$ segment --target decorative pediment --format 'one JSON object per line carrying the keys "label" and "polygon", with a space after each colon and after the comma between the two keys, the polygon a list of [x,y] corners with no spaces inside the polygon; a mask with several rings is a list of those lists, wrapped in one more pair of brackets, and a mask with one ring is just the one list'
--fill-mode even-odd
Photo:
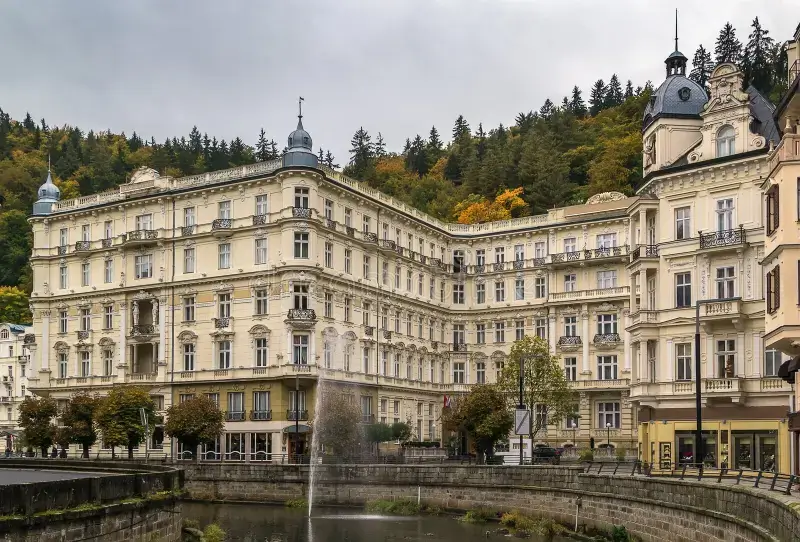
{"label": "decorative pediment", "polygon": [[59,341],[54,344],[53,348],[56,352],[61,353],[66,353],[68,352],[70,347],[69,346],[66,342],[62,341]]}
{"label": "decorative pediment", "polygon": [[106,350],[111,349],[113,349],[115,345],[115,342],[111,339],[107,337],[104,337],[100,339],[99,343],[98,343],[101,348]]}
{"label": "decorative pediment", "polygon": [[336,339],[338,336],[338,332],[335,328],[331,327],[328,327],[324,329],[322,333],[324,338],[328,340]]}
{"label": "decorative pediment", "polygon": [[345,339],[349,341],[353,341],[357,340],[357,338],[356,334],[352,331],[348,331],[343,335]]}
{"label": "decorative pediment", "polygon": [[216,292],[220,292],[229,291],[233,290],[233,285],[229,283],[225,282],[221,282],[216,285],[212,288]]}
{"label": "decorative pediment", "polygon": [[140,290],[140,291],[133,295],[132,298],[134,300],[144,300],[155,299],[155,294],[142,290]]}
{"label": "decorative pediment", "polygon": [[491,354],[491,357],[492,361],[497,362],[504,362],[506,358],[506,354],[504,352],[500,351],[496,351]]}
{"label": "decorative pediment", "polygon": [[178,341],[182,344],[189,344],[196,343],[198,337],[193,331],[185,330],[178,335]]}
{"label": "decorative pediment", "polygon": [[269,339],[270,335],[270,331],[266,326],[258,324],[251,327],[249,333],[253,338],[264,339]]}

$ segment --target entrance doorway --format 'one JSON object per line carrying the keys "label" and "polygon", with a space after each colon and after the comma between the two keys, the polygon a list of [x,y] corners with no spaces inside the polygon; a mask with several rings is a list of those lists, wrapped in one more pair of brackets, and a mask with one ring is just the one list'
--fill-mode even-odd
{"label": "entrance doorway", "polygon": [[774,471],[776,467],[777,457],[777,435],[775,431],[755,432],[734,431],[733,436],[733,458],[734,468],[755,470]]}

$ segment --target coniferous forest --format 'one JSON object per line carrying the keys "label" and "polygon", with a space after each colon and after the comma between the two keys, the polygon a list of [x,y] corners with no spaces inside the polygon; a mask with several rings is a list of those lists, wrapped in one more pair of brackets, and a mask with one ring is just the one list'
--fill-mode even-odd
{"label": "coniferous forest", "polygon": [[[580,203],[593,194],[612,190],[632,194],[641,176],[641,118],[653,86],[649,81],[639,85],[611,73],[610,78],[597,80],[586,93],[576,85],[558,103],[547,99],[538,109],[509,115],[509,123],[490,128],[459,115],[452,126],[407,138],[402,149],[387,149],[381,132],[359,127],[352,136],[350,155],[338,161],[329,150],[319,148],[319,162],[336,169],[342,161],[344,173],[445,221],[471,222],[501,219],[545,212],[552,207]],[[248,144],[241,136],[229,141],[219,140],[193,127],[188,135],[157,142],[140,135],[89,130],[69,125],[55,126],[26,113],[23,119],[13,119],[0,108],[0,195],[5,199],[0,214],[0,321],[25,321],[28,317],[26,295],[32,290],[28,262],[32,241],[27,217],[51,160],[52,174],[65,199],[111,189],[125,182],[133,170],[144,165],[175,177],[227,168],[279,157],[283,151],[262,129]],[[733,61],[745,72],[745,86],[752,84],[775,104],[785,90],[786,65],[785,42],[773,39],[756,17],[741,40],[729,22],[722,27],[711,49],[701,45],[690,58],[691,78],[704,86],[716,63]]]}

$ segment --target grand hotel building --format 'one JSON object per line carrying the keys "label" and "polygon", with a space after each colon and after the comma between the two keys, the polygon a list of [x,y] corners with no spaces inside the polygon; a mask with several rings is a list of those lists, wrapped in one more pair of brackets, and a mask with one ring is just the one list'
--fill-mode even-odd
{"label": "grand hotel building", "polygon": [[[34,340],[29,378],[31,390],[63,400],[79,389],[103,391],[126,383],[148,385],[161,409],[192,394],[210,394],[227,414],[224,437],[204,447],[205,456],[257,459],[302,450],[308,440],[318,376],[356,386],[364,421],[409,421],[416,439],[440,440],[442,397],[466,391],[472,384],[495,381],[513,341],[527,333],[547,338],[574,389],[577,417],[551,426],[536,438],[554,445],[606,443],[635,450],[642,459],[666,465],[693,460],[695,375],[692,357],[695,303],[700,302],[705,461],[718,466],[789,469],[790,445],[786,420],[792,389],[776,375],[784,354],[765,348],[761,185],[768,172],[768,152],[780,139],[771,104],[752,88],[742,91],[742,72],[730,63],[718,66],[710,81],[710,95],[686,77],[686,58],[676,50],[666,60],[667,76],[648,104],[643,121],[645,176],[635,197],[601,193],[581,205],[551,210],[548,214],[480,225],[446,224],[319,164],[301,122],[289,137],[287,154],[280,160],[182,178],[168,178],[144,168],[114,191],[62,202],[50,179],[41,187],[33,215]],[[148,446],[163,447],[163,436],[157,430]]]}

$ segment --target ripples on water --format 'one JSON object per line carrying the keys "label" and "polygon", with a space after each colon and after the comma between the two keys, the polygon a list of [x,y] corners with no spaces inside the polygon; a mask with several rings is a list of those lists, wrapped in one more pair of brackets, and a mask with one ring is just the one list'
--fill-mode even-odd
{"label": "ripples on water", "polygon": [[[461,523],[449,516],[404,517],[354,513],[353,509],[315,508],[315,517],[308,519],[305,510],[288,509],[278,506],[247,504],[211,504],[186,502],[183,506],[185,518],[194,519],[202,526],[215,522],[227,532],[227,540],[239,542],[412,542],[424,540],[434,542],[480,542],[510,540],[505,536],[494,532],[499,528],[497,524],[474,525]],[[530,542],[542,542],[537,538],[530,538]]]}

